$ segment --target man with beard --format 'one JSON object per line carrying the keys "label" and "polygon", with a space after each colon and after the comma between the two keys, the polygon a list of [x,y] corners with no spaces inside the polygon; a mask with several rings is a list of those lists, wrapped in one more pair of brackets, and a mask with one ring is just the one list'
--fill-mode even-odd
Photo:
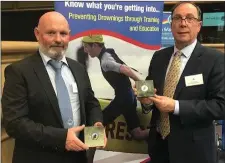
{"label": "man with beard", "polygon": [[70,32],[69,25],[64,16],[56,12],[47,12],[40,19],[38,25],[34,30],[35,35],[39,44],[39,50],[36,54],[16,63],[9,65],[5,70],[5,82],[2,99],[3,119],[4,125],[9,136],[15,138],[15,147],[13,157],[13,163],[37,163],[41,162],[56,163],[86,163],[86,151],[89,147],[83,141],[83,130],[85,126],[102,126],[102,115],[99,103],[95,97],[91,87],[88,75],[83,67],[75,61],[65,57],[65,52],[68,46]]}

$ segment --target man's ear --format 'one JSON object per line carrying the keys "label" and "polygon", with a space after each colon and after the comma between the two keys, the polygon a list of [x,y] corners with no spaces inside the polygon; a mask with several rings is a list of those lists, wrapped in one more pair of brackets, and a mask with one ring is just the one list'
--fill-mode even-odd
{"label": "man's ear", "polygon": [[200,21],[199,24],[199,32],[201,29],[202,25],[202,21]]}
{"label": "man's ear", "polygon": [[38,42],[39,40],[39,31],[37,27],[34,28],[34,33],[37,40]]}
{"label": "man's ear", "polygon": [[200,27],[202,27],[202,23],[204,22],[200,21],[199,23]]}

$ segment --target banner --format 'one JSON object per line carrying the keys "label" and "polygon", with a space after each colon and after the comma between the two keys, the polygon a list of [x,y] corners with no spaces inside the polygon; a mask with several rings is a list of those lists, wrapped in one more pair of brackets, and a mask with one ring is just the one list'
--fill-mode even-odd
{"label": "banner", "polygon": [[67,18],[72,30],[71,32],[72,40],[91,33],[104,34],[119,38],[135,45],[148,49],[155,50],[159,49],[161,40],[160,38],[161,20],[163,6],[163,2],[100,2],[96,1],[92,2],[77,2],[70,1],[66,2],[56,2],[55,9],[63,14]]}
{"label": "banner", "polygon": [[162,47],[166,47],[174,45],[174,38],[171,31],[171,12],[164,12],[163,14],[162,29]]}
{"label": "banner", "polygon": [[[138,70],[142,74],[143,80],[147,75],[148,69],[152,55],[156,50],[160,49],[161,45],[162,19],[164,2],[117,2],[119,1],[101,2],[97,1],[89,2],[66,1],[64,2],[55,2],[55,10],[63,14],[68,21],[71,29],[71,39],[67,53],[67,56],[76,60],[77,50],[81,46],[81,40],[82,36],[90,34],[103,34],[106,48],[113,48],[121,59],[128,65]],[[113,90],[102,76],[99,61],[97,58],[89,58],[89,64],[88,71],[92,86],[97,98],[104,98],[111,99],[115,96]]]}
{"label": "banner", "polygon": [[[91,34],[101,34],[103,35],[106,48],[113,48],[121,59],[129,66],[138,70],[142,74],[139,74],[144,80],[147,75],[149,66],[153,53],[161,48],[162,19],[164,2],[118,2],[113,1],[109,2],[103,2],[95,1],[91,2],[83,1],[79,2],[75,1],[67,1],[63,2],[57,1],[55,4],[55,10],[63,14],[68,21],[71,29],[71,37],[66,56],[76,60],[77,58],[78,49],[83,46],[81,40],[83,36]],[[106,126],[106,133],[108,136],[108,142],[105,150],[109,150],[136,153],[147,153],[147,145],[145,141],[134,141],[127,131],[126,122],[122,115],[115,119],[113,123]],[[114,91],[104,78],[101,72],[99,60],[96,58],[89,58],[88,71],[92,87],[97,98],[108,99],[114,99]],[[146,128],[149,125],[151,114],[142,114],[140,103],[137,108],[137,113],[140,118],[141,127],[142,126]],[[100,100],[101,105],[103,110],[107,104],[108,105],[110,101],[104,101]]]}
{"label": "banner", "polygon": [[[123,152],[130,153],[140,153],[145,154],[149,153],[147,151],[148,147],[146,141],[135,141],[131,136],[127,130],[127,124],[125,120],[123,115],[118,116],[113,122],[107,125],[105,129],[106,133],[108,139],[106,148],[104,148],[104,150],[113,151]],[[151,118],[151,112],[148,114],[144,114],[142,113],[142,109],[138,107],[137,110],[137,114],[140,120],[140,125],[144,128],[145,128],[149,127],[149,123]],[[111,102],[107,100],[103,100],[99,99],[100,104],[102,108],[102,110]]]}

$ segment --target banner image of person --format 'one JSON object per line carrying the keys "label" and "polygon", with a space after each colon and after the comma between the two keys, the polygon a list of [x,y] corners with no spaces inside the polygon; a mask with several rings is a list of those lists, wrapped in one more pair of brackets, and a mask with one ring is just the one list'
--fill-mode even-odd
{"label": "banner image of person", "polygon": [[171,31],[171,12],[163,12],[162,28],[162,38],[161,43],[162,41],[162,45],[163,49],[165,47],[173,46],[174,44],[174,38]]}
{"label": "banner image of person", "polygon": [[[55,4],[55,11],[62,13],[69,22],[71,30],[71,38],[66,56],[76,60],[76,51],[81,47],[82,43],[81,41],[83,36],[97,34],[102,34],[106,48],[113,48],[121,59],[129,66],[139,71],[141,76],[144,80],[147,75],[149,66],[153,53],[161,48],[162,23],[164,2],[126,2],[112,1],[108,2],[106,1],[102,2],[96,1],[91,2],[89,1],[66,1],[62,2],[58,1]],[[132,141],[131,136],[126,131],[126,124],[123,117],[121,116],[116,119],[114,124],[107,129],[108,139],[108,144],[106,150],[112,150],[125,152],[146,153],[147,151],[147,147],[146,142],[140,142]],[[101,72],[100,64],[98,58],[89,58],[88,71],[92,86],[96,97],[100,99],[114,99],[114,91],[104,78]],[[148,125],[150,115],[142,115],[140,108],[139,107],[138,114],[142,117],[140,118],[141,124]],[[101,104],[103,107],[109,103],[105,100],[101,100]]]}

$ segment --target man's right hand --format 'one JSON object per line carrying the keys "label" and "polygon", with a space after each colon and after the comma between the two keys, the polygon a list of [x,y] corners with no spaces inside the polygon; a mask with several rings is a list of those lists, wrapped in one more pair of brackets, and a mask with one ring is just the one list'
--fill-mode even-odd
{"label": "man's right hand", "polygon": [[82,131],[84,129],[85,125],[80,126],[71,128],[68,129],[66,142],[65,146],[66,150],[71,151],[80,151],[87,150],[88,148],[88,146],[83,143],[76,135],[76,133]]}

